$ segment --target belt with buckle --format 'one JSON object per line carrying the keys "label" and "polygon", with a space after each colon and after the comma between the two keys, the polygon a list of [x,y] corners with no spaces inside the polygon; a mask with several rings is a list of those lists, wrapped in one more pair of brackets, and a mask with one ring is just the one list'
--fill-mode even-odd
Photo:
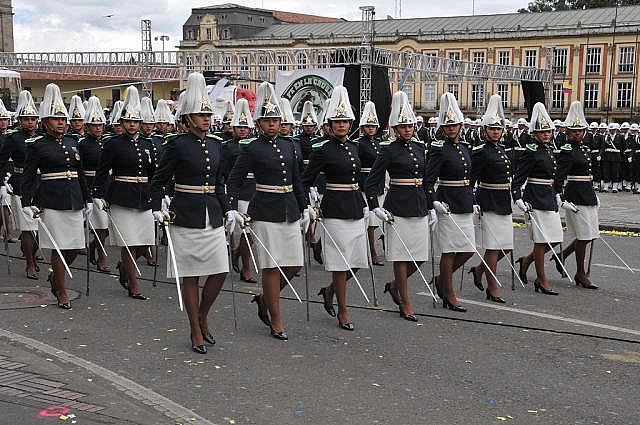
{"label": "belt with buckle", "polygon": [[85,176],[95,177],[96,176],[96,172],[94,169],[93,171],[85,170],[84,172]]}
{"label": "belt with buckle", "polygon": [[119,182],[136,183],[147,183],[148,181],[148,177],[138,176],[140,177],[130,176],[115,176],[114,180]]}
{"label": "belt with buckle", "polygon": [[461,180],[440,180],[438,181],[438,185],[444,187],[462,187],[469,186],[470,184],[470,180],[468,179],[465,179]]}
{"label": "belt with buckle", "polygon": [[196,194],[207,193],[215,193],[215,186],[206,185],[202,186],[190,185],[179,184],[175,183],[175,192],[192,193]]}
{"label": "belt with buckle", "polygon": [[361,168],[360,171],[364,173],[368,173],[371,172],[371,168]]}
{"label": "belt with buckle", "polygon": [[587,182],[589,182],[593,181],[593,176],[589,175],[582,176],[574,175],[568,175],[567,177],[567,181]]}
{"label": "belt with buckle", "polygon": [[348,184],[330,183],[326,183],[325,188],[326,190],[339,191],[356,191],[360,189],[359,185],[358,183]]}
{"label": "belt with buckle", "polygon": [[250,172],[248,174],[247,172],[246,178],[250,179],[254,179],[255,177],[254,173]]}
{"label": "belt with buckle", "polygon": [[278,186],[272,185],[256,184],[256,191],[271,193],[288,193],[293,191],[293,186],[291,185]]}
{"label": "belt with buckle", "polygon": [[423,183],[423,179],[421,178],[401,178],[393,179],[393,178],[389,180],[390,185],[401,186],[413,186],[417,187],[422,185]]}
{"label": "belt with buckle", "polygon": [[554,181],[555,180],[551,179],[533,178],[529,177],[526,182],[526,183],[530,184],[545,185],[549,186],[553,185]]}
{"label": "belt with buckle", "polygon": [[510,190],[511,188],[511,184],[509,183],[493,183],[479,182],[478,186],[481,188],[491,190]]}
{"label": "belt with buckle", "polygon": [[77,178],[79,174],[75,171],[65,171],[65,172],[43,173],[40,177],[42,181],[60,179],[66,179],[70,180],[73,178]]}

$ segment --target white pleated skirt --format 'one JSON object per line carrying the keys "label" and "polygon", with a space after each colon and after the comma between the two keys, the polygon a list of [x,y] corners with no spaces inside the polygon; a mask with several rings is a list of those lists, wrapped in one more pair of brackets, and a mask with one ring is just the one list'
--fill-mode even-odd
{"label": "white pleated skirt", "polygon": [[38,226],[37,221],[30,215],[26,214],[22,209],[21,197],[16,195],[11,195],[11,209],[17,226],[20,231],[23,232],[38,231]]}
{"label": "white pleated skirt", "polygon": [[[320,225],[317,228],[321,236],[323,261],[324,267],[326,271],[348,271],[346,264],[353,269],[356,268],[369,268],[368,253],[368,244],[366,230],[366,222],[365,218],[357,220],[327,218],[322,221],[327,230]],[[342,258],[339,251],[343,254],[347,261]],[[327,231],[333,239],[326,235]]]}
{"label": "white pleated skirt", "polygon": [[109,220],[106,211],[93,207],[89,216],[91,223],[96,230],[104,230],[108,229],[109,225]]}
{"label": "white pleated skirt", "polygon": [[[381,220],[378,219],[373,212],[374,211],[370,211],[368,207],[365,207],[364,211],[364,215],[366,218],[368,228],[369,227],[379,227],[381,224]],[[376,198],[378,198],[378,205],[382,207],[382,206],[384,202],[384,195],[380,195]],[[366,203],[366,198],[365,201]]]}
{"label": "white pleated skirt", "polygon": [[558,212],[533,209],[530,213],[537,225],[532,222],[531,219],[527,219],[527,226],[528,224],[530,238],[536,243],[555,243],[563,241],[563,233],[560,215]]}
{"label": "white pleated skirt", "polygon": [[[462,214],[438,214],[438,221],[436,227],[437,242],[441,253],[474,252],[475,242],[475,234],[473,213],[466,213]],[[460,229],[455,225],[454,221],[459,225]],[[464,236],[459,230],[462,229]]]}
{"label": "white pleated skirt", "polygon": [[481,244],[484,249],[497,250],[509,250],[513,249],[513,239],[514,235],[512,219],[512,214],[500,215],[493,212],[483,212],[480,218],[481,234]]}
{"label": "white pleated skirt", "polygon": [[[427,216],[423,217],[401,217],[395,216],[393,225],[385,223],[384,227],[385,235],[385,259],[392,262],[399,261],[412,261],[412,257],[417,262],[424,261],[428,261],[430,256],[430,240],[428,222]],[[411,255],[407,252],[407,247],[409,251]]]}
{"label": "white pleated skirt", "polygon": [[569,210],[565,210],[565,215],[567,227],[567,235],[569,240],[575,239],[583,241],[588,241],[599,238],[599,225],[598,210],[596,206],[584,206],[580,205],[577,213]]}
{"label": "white pleated skirt", "polygon": [[[82,210],[63,210],[45,209],[43,213],[40,215],[40,219],[48,229],[60,250],[72,250],[85,248],[84,218]],[[47,233],[42,229],[42,225],[38,222],[38,242],[40,248],[51,249],[55,249],[54,245]]]}
{"label": "white pleated skirt", "polygon": [[[146,246],[155,244],[155,237],[154,218],[151,210],[139,210],[115,205],[111,205],[110,212],[113,221],[109,223],[109,237],[111,245],[120,246]],[[115,229],[116,225],[122,236]]]}
{"label": "white pleated skirt", "polygon": [[[198,229],[169,225],[169,231],[175,252],[178,277],[190,277],[207,276],[229,272],[229,265],[227,247],[224,228],[223,226],[215,228],[211,227],[207,213],[205,229]],[[167,250],[167,278],[175,278],[173,264],[169,250]]]}
{"label": "white pleated skirt", "polygon": [[302,238],[300,220],[293,222],[277,222],[255,221],[252,227],[252,231],[263,243],[276,261],[275,263],[256,239],[252,245],[252,248],[258,263],[261,268],[275,268],[276,264],[281,267],[288,266],[301,266],[304,264]]}

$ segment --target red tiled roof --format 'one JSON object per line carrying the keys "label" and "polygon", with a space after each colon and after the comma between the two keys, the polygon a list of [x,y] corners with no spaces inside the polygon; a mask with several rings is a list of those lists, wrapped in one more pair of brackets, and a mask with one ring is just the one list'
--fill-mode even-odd
{"label": "red tiled roof", "polygon": [[280,11],[272,10],[271,12],[275,18],[283,22],[290,23],[321,23],[342,22],[346,20],[339,18],[325,17],[321,16],[296,13]]}

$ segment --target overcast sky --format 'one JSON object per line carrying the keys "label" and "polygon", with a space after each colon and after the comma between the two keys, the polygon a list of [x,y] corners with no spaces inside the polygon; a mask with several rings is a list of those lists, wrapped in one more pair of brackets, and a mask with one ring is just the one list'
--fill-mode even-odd
{"label": "overcast sky", "polygon": [[[152,37],[169,34],[170,40],[165,46],[166,50],[174,49],[181,37],[181,27],[190,14],[191,8],[223,3],[234,3],[246,6],[359,20],[361,15],[358,6],[366,4],[376,6],[376,18],[382,19],[388,15],[394,16],[396,0],[310,0],[306,1],[296,0],[130,0],[13,0],[15,51],[92,51],[141,50],[140,19],[152,19]],[[402,0],[402,18],[415,17],[472,15],[474,0],[443,1],[439,0]],[[527,0],[475,0],[475,14],[509,13],[527,5]],[[154,42],[153,50],[161,50],[161,42]]]}

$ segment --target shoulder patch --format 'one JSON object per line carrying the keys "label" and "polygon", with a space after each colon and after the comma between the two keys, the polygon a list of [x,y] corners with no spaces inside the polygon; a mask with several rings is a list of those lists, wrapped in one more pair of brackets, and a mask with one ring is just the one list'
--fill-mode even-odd
{"label": "shoulder patch", "polygon": [[462,139],[458,141],[460,142],[458,143],[469,145],[471,144],[467,141]]}
{"label": "shoulder patch", "polygon": [[392,142],[389,140],[384,140],[379,143],[379,148],[384,149],[389,147],[390,146]]}
{"label": "shoulder patch", "polygon": [[485,143],[481,144],[477,146],[473,147],[473,152],[478,152],[482,150],[484,148],[485,144],[483,144]]}
{"label": "shoulder patch", "polygon": [[77,140],[79,140],[79,139],[84,137],[79,134],[75,133],[68,133],[64,135],[67,136],[68,136]]}
{"label": "shoulder patch", "polygon": [[33,143],[43,138],[45,136],[37,136],[35,137],[26,139],[25,142],[26,143]]}
{"label": "shoulder patch", "polygon": [[315,143],[312,145],[312,149],[315,150],[319,150],[329,141],[327,140],[323,140],[323,141]]}
{"label": "shoulder patch", "polygon": [[9,129],[9,131],[8,129],[4,135],[5,135],[5,136],[13,134],[18,132],[20,130],[16,129]]}
{"label": "shoulder patch", "polygon": [[255,140],[257,139],[255,138],[250,138],[246,139],[243,139],[238,142],[241,145],[248,145]]}
{"label": "shoulder patch", "polygon": [[444,141],[436,140],[432,142],[431,141],[430,147],[433,148],[438,149],[442,149],[444,145]]}
{"label": "shoulder patch", "polygon": [[565,143],[567,144],[562,145],[560,149],[566,151],[572,151],[573,148],[571,144],[569,143]]}
{"label": "shoulder patch", "polygon": [[421,140],[417,138],[413,137],[411,138],[412,142],[419,144],[425,145],[423,144],[425,143]]}
{"label": "shoulder patch", "polygon": [[211,138],[218,141],[222,141],[224,140],[220,137],[212,133],[208,133],[207,132],[206,137]]}
{"label": "shoulder patch", "polygon": [[535,152],[536,151],[538,150],[538,146],[537,144],[529,143],[531,144],[527,144],[526,147],[528,149]]}

